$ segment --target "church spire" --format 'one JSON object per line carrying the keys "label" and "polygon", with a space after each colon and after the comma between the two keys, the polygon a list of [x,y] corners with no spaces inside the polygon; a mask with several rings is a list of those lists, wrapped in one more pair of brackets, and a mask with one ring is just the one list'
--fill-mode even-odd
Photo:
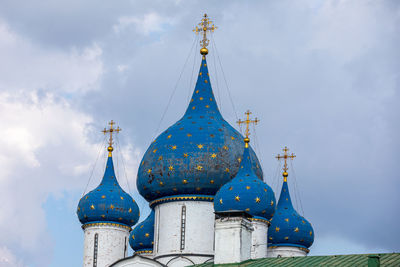
{"label": "church spire", "polygon": [[200,50],[201,55],[203,55],[203,60],[208,53],[207,45],[208,46],[209,44],[209,39],[207,39],[207,33],[209,33],[214,32],[215,28],[216,30],[217,28],[212,22],[207,15],[205,13],[200,23],[193,29],[193,33],[194,32],[197,34],[201,33],[203,36],[202,40],[200,40],[200,44],[202,47]]}

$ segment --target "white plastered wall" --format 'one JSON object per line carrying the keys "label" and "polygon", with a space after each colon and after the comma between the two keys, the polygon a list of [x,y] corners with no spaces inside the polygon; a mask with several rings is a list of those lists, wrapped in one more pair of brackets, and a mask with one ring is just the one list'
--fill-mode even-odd
{"label": "white plastered wall", "polygon": [[268,225],[266,221],[261,221],[253,220],[251,221],[253,228],[252,237],[251,258],[252,259],[256,259],[263,258],[267,257],[267,241],[268,229]]}
{"label": "white plastered wall", "polygon": [[[155,243],[153,252],[154,254],[154,259],[170,266],[186,266],[205,262],[213,258],[214,252],[214,211],[212,202],[200,201],[178,201],[159,204],[155,208],[155,224],[154,241]],[[185,220],[182,225],[182,207],[184,207],[185,213]]]}
{"label": "white plastered wall", "polygon": [[268,257],[290,257],[305,256],[309,253],[304,249],[298,248],[299,247],[283,246],[280,246],[276,247],[268,247]]}
{"label": "white plastered wall", "polygon": [[100,223],[85,227],[84,232],[84,244],[83,267],[93,267],[95,244],[95,237],[96,233],[98,236],[97,245],[98,243],[97,252],[97,267],[104,267],[109,266],[113,263],[120,259],[127,257],[129,234],[129,229],[117,226],[114,226],[111,224]]}

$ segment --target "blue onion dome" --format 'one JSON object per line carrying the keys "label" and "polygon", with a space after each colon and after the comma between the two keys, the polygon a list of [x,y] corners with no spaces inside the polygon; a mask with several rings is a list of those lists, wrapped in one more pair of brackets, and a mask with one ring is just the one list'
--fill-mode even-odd
{"label": "blue onion dome", "polygon": [[[250,150],[247,143],[246,144],[240,169],[234,179],[222,186],[215,196],[214,203],[214,210],[217,212],[236,210],[237,211],[244,211],[256,218],[265,220],[270,220],[275,212],[275,201],[276,201],[274,193],[270,186],[265,183],[258,178],[251,167],[251,163]],[[244,141],[250,141],[247,137]]]}
{"label": "blue onion dome", "polygon": [[152,210],[150,214],[144,221],[140,223],[132,230],[130,234],[129,241],[131,248],[137,253],[152,253],[153,249],[154,241],[154,220],[155,216],[154,214],[154,210]]}
{"label": "blue onion dome", "polygon": [[109,146],[109,154],[106,165],[105,173],[99,186],[82,197],[79,202],[77,210],[77,214],[80,221],[83,224],[98,222],[113,222],[122,224],[131,227],[138,221],[140,214],[138,206],[133,198],[120,187],[115,175],[113,162],[111,152],[113,147]]}
{"label": "blue onion dome", "polygon": [[311,224],[294,209],[292,204],[287,182],[288,172],[283,172],[284,180],[276,212],[272,219],[268,234],[268,246],[290,246],[308,249],[313,244],[314,238],[314,232]]}
{"label": "blue onion dome", "polygon": [[[226,122],[220,113],[211,87],[206,58],[203,56],[196,85],[188,107],[183,117],[156,138],[145,153],[138,170],[137,187],[141,195],[152,204],[164,199],[174,199],[170,196],[212,196],[207,198],[212,202],[212,198],[222,185],[231,180],[238,172],[243,153],[244,144],[242,135]],[[257,177],[262,180],[263,176],[259,162],[253,150],[250,148],[249,154],[252,159],[252,167]]]}

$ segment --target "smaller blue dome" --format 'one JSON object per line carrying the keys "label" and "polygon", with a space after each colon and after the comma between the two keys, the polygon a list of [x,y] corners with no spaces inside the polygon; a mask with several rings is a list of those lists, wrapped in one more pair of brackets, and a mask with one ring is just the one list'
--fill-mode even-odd
{"label": "smaller blue dome", "polygon": [[214,210],[218,212],[234,210],[245,211],[254,217],[269,220],[273,216],[275,209],[275,198],[273,190],[265,183],[258,178],[251,167],[252,166],[248,147],[245,147],[243,157],[239,171],[235,177],[229,182],[222,186],[215,196],[214,203]]}
{"label": "smaller blue dome", "polygon": [[154,223],[155,217],[154,210],[152,210],[150,214],[144,221],[140,223],[131,231],[129,239],[129,243],[131,247],[134,251],[138,253],[143,252],[151,253],[153,251],[154,239]]}
{"label": "smaller blue dome", "polygon": [[77,210],[77,214],[79,219],[82,224],[97,222],[117,222],[131,227],[138,221],[140,214],[138,206],[133,198],[120,187],[115,175],[112,157],[109,154],[104,175],[100,185],[80,199]]}
{"label": "smaller blue dome", "polygon": [[271,221],[271,224],[268,233],[268,246],[293,246],[307,249],[313,244],[314,238],[314,232],[312,226],[305,218],[298,214],[296,210],[293,207],[290,196],[286,176],[285,177],[276,211]]}

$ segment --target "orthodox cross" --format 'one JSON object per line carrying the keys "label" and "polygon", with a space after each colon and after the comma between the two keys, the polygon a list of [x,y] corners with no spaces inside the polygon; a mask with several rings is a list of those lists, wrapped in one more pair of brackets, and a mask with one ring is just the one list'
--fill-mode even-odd
{"label": "orthodox cross", "polygon": [[208,17],[205,13],[200,23],[192,30],[197,34],[202,33],[203,35],[203,39],[200,41],[200,45],[203,47],[200,49],[201,54],[204,56],[208,54],[208,49],[206,48],[209,44],[209,39],[207,39],[207,32],[214,32],[215,28],[216,30],[218,28],[212,24],[212,22]]}
{"label": "orthodox cross", "polygon": [[256,124],[261,120],[259,120],[256,118],[253,120],[250,119],[250,115],[253,114],[248,110],[249,111],[245,112],[246,118],[247,119],[242,121],[240,118],[237,122],[240,127],[242,124],[246,124],[245,137],[244,141],[245,141],[246,144],[245,145],[246,149],[248,146],[248,144],[250,140],[249,137],[250,134],[249,129],[249,125],[252,123],[254,123],[254,125],[258,125]]}
{"label": "orthodox cross", "polygon": [[283,174],[285,183],[287,180],[287,176],[288,176],[287,172],[288,168],[287,163],[287,159],[291,159],[292,160],[297,156],[292,153],[289,156],[288,153],[289,149],[285,146],[285,148],[283,150],[284,154],[282,155],[279,154],[275,157],[279,160],[284,159],[284,165],[283,169],[284,173]]}
{"label": "orthodox cross", "polygon": [[112,150],[113,152],[113,146],[112,148],[113,142],[113,132],[119,133],[121,130],[121,128],[120,127],[114,128],[115,123],[112,119],[109,123],[110,127],[109,129],[103,128],[105,129],[101,131],[104,133],[105,136],[108,132],[110,134],[109,141],[108,152],[109,150],[109,158],[111,155]]}

